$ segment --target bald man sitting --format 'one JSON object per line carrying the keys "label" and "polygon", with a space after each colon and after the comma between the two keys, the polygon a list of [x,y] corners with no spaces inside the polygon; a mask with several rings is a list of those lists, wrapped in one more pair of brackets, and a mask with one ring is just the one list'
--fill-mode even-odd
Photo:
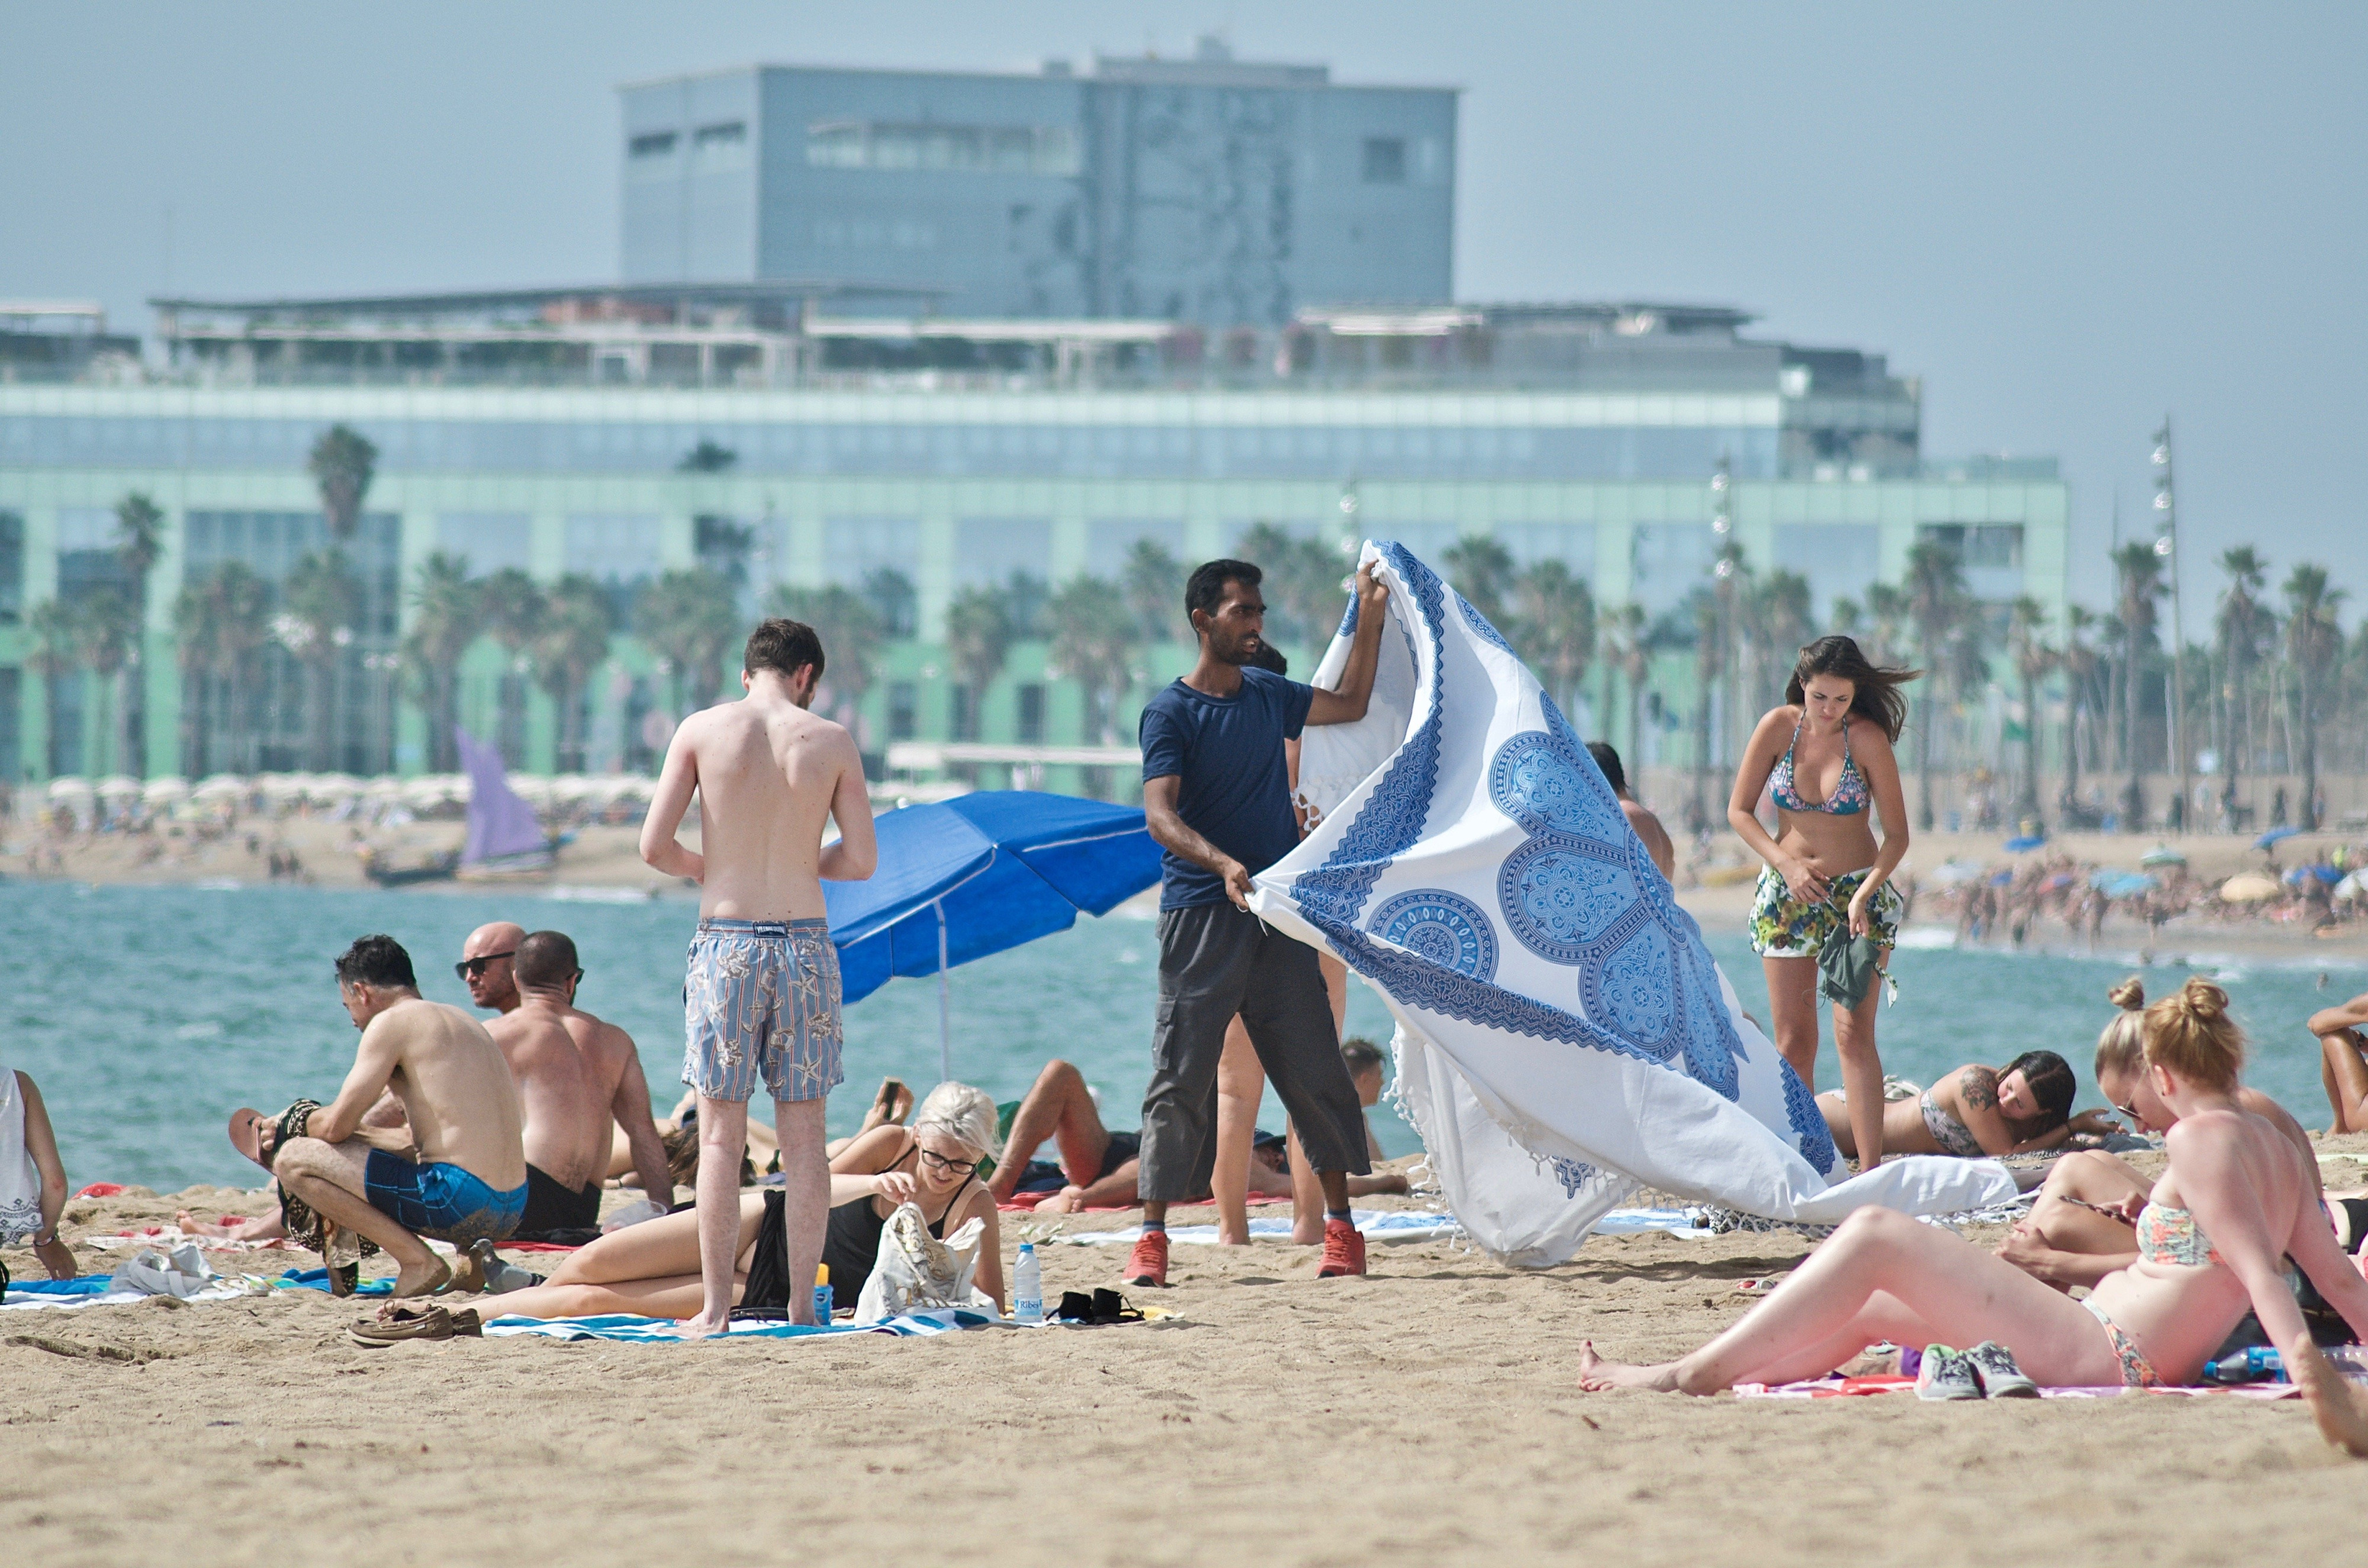
{"label": "bald man sitting", "polygon": [[[528,1197],[515,1239],[583,1241],[586,1232],[597,1232],[601,1193],[612,1141],[611,1121],[622,1125],[635,1151],[635,1163],[652,1197],[671,1202],[672,1187],[663,1148],[652,1119],[649,1094],[633,1044],[625,1032],[574,1007],[573,996],[581,974],[574,942],[563,933],[545,930],[518,938],[507,961],[514,1004],[486,1026],[509,1065],[522,1104]],[[472,994],[488,1006],[474,976],[470,976]]]}
{"label": "bald man sitting", "polygon": [[461,959],[454,967],[478,1007],[507,1015],[518,1007],[520,1000],[513,969],[516,950],[528,933],[517,923],[504,921],[486,924],[473,930],[464,943]]}

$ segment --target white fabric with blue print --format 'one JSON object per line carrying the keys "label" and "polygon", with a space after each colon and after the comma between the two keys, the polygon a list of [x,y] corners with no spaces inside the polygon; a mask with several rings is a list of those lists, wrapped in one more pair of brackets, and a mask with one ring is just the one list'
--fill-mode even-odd
{"label": "white fabric with blue print", "polygon": [[[1772,1219],[1827,1224],[1871,1202],[1915,1213],[1960,1212],[2012,1199],[2013,1177],[1995,1162],[1911,1156],[1846,1182],[1824,1121],[1797,1075],[1749,1019],[1568,723],[1494,628],[1426,565],[1398,544],[1367,542],[1361,551],[1391,590],[1372,703],[1362,722],[1304,731],[1299,787],[1319,821],[1297,850],[1258,877],[1251,905],[1272,925],[1338,954],[1384,998],[1397,1021],[1398,1087],[1459,1221],[1494,1256],[1537,1267],[1568,1258],[1591,1226],[1639,1184]],[[1346,662],[1356,611],[1353,604],[1315,680],[1330,686]]]}

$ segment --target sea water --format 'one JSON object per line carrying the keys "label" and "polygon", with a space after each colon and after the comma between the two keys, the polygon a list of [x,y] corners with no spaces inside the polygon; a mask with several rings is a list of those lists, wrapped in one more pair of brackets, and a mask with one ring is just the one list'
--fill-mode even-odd
{"label": "sea water", "polygon": [[[339,1003],[331,964],[353,936],[385,931],[410,949],[428,997],[466,1006],[470,999],[450,968],[469,930],[499,918],[571,934],[586,972],[578,1002],[633,1034],[659,1111],[680,1096],[683,955],[698,913],[689,899],[585,903],[522,890],[340,891],[279,887],[120,887],[0,882],[0,1058],[40,1083],[74,1184],[108,1180],[169,1191],[199,1181],[255,1187],[263,1176],[227,1144],[225,1120],[242,1104],[273,1112],[298,1096],[330,1100],[352,1061],[355,1034]],[[1107,1125],[1128,1130],[1138,1124],[1156,989],[1157,938],[1151,919],[1114,915],[953,971],[950,979],[953,1073],[1004,1101],[1020,1096],[1050,1057],[1073,1060],[1099,1092]],[[1910,941],[1894,957],[1899,1000],[1882,1011],[1877,1034],[1885,1069],[1927,1083],[1964,1062],[2000,1063],[2027,1049],[2055,1049],[2082,1074],[2082,1107],[2102,1104],[2086,1075],[2096,1035],[2112,1013],[2105,988],[2135,966],[2135,959],[1953,949]],[[2169,990],[2194,966],[2226,983],[2257,1045],[2248,1077],[2313,1126],[2326,1124],[2316,1044],[2300,1027],[2311,1012],[2368,988],[2368,968],[2294,958],[2214,961],[2200,938],[2184,964],[2163,960],[2144,971],[2151,987]],[[882,1076],[896,1075],[920,1094],[938,1080],[939,1038],[937,981],[897,979],[847,1011],[846,1082],[829,1104],[832,1134],[853,1131]],[[1711,930],[1708,941],[1748,1012],[1767,1019],[1765,982],[1740,932]],[[1375,994],[1351,980],[1349,1030],[1386,1043],[1391,1020]],[[1416,1136],[1384,1102],[1371,1119],[1386,1153],[1416,1153]],[[1821,1086],[1839,1083],[1828,1033],[1818,1071]],[[1261,1125],[1280,1129],[1282,1116],[1270,1089]]]}

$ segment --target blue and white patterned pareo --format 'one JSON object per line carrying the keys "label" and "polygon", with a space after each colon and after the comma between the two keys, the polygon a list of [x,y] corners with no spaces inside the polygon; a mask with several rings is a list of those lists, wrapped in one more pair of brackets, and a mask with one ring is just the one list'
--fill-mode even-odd
{"label": "blue and white patterned pareo", "polygon": [[[1499,634],[1462,597],[1400,545],[1366,543],[1363,553],[1392,589],[1373,702],[1358,724],[1308,728],[1302,741],[1301,791],[1320,820],[1298,850],[1258,878],[1252,906],[1276,926],[1337,953],[1384,997],[1397,1021],[1398,1086],[1460,1221],[1493,1254],[1525,1264],[1558,1263],[1637,1183],[1774,1219],[1828,1223],[1866,1202],[1922,1213],[1975,1209],[2013,1197],[2012,1178],[1994,1162],[1909,1158],[1835,1186],[1836,1151],[1806,1087],[1748,1018],[1571,727]],[[1353,605],[1315,679],[1328,686],[1344,665],[1357,613]]]}

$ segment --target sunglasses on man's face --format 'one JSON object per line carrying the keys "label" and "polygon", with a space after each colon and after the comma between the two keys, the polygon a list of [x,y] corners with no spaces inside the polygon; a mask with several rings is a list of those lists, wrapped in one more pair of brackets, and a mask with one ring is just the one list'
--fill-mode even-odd
{"label": "sunglasses on man's face", "polygon": [[516,949],[484,955],[456,962],[454,968],[457,976],[466,982],[482,978],[490,965],[495,960],[513,957]]}

